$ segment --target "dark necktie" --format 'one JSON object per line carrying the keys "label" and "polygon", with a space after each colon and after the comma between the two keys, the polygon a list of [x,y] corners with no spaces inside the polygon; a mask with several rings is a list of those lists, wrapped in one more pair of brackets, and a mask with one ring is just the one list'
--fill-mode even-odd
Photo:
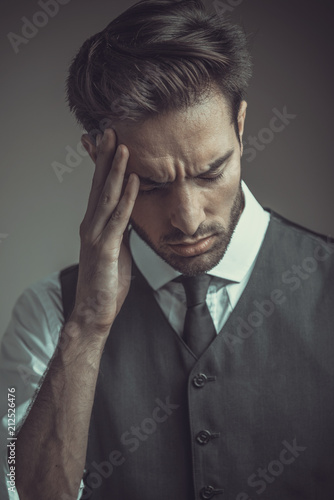
{"label": "dark necktie", "polygon": [[183,335],[184,340],[195,355],[198,357],[204,352],[216,335],[215,327],[206,303],[206,297],[211,277],[206,274],[202,274],[194,277],[181,276],[180,280],[184,287],[187,301],[187,309],[184,326]]}

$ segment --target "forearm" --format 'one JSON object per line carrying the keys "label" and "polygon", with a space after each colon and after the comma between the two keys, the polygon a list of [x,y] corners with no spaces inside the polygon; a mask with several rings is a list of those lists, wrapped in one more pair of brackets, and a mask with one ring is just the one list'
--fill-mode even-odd
{"label": "forearm", "polygon": [[89,425],[102,352],[112,324],[122,306],[130,288],[132,259],[129,250],[123,243],[123,237],[129,223],[140,185],[138,176],[132,173],[126,182],[125,175],[130,151],[123,145],[117,146],[116,132],[107,128],[102,136],[97,137],[97,147],[91,144],[86,134],[84,141],[86,148],[95,162],[95,171],[86,213],[80,227],[81,249],[74,311],[69,321],[80,327],[70,331],[66,324],[58,348],[32,407],[17,437],[16,452],[16,484],[21,500],[76,500],[85,464]]}
{"label": "forearm", "polygon": [[46,500],[61,499],[61,494],[66,494],[76,500],[84,468],[90,419],[101,356],[106,337],[100,334],[96,335],[85,326],[77,327],[73,335],[73,322],[71,327],[65,326],[55,355],[32,407],[18,435],[16,452],[17,488],[21,500]]}

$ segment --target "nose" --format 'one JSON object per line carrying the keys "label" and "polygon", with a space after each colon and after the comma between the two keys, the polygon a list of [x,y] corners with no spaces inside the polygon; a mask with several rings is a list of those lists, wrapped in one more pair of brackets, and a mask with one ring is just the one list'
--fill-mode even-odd
{"label": "nose", "polygon": [[174,186],[173,192],[170,201],[170,221],[172,226],[182,231],[185,235],[190,236],[194,235],[199,227],[206,218],[204,206],[204,198],[198,187],[189,185],[185,180],[182,186]]}

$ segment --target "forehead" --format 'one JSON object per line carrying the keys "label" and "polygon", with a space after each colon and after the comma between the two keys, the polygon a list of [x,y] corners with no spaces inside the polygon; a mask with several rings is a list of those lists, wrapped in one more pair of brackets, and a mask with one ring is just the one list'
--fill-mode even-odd
{"label": "forehead", "polygon": [[202,168],[216,159],[230,149],[236,139],[234,128],[229,110],[228,104],[222,94],[214,93],[209,96],[206,101],[182,111],[175,111],[149,119],[139,124],[124,122],[115,126],[118,142],[126,145],[130,152],[128,167],[129,172],[134,171],[140,175],[152,175],[153,171],[157,174],[165,175],[165,169],[170,170],[179,166],[196,170]]}

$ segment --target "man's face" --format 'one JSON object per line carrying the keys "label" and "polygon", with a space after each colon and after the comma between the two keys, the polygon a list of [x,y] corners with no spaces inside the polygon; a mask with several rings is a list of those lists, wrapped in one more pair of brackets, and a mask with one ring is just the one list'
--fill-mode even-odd
{"label": "man's face", "polygon": [[[131,224],[145,242],[164,260],[174,268],[185,275],[195,275],[212,269],[223,257],[243,208],[243,197],[241,189],[240,145],[228,112],[226,101],[220,94],[212,94],[204,104],[196,105],[183,112],[174,112],[147,120],[141,124],[120,123],[115,127],[118,142],[126,145],[130,152],[127,174],[134,172],[140,177],[140,189],[131,218]],[[242,138],[246,107],[243,101],[239,116],[239,131]]]}

